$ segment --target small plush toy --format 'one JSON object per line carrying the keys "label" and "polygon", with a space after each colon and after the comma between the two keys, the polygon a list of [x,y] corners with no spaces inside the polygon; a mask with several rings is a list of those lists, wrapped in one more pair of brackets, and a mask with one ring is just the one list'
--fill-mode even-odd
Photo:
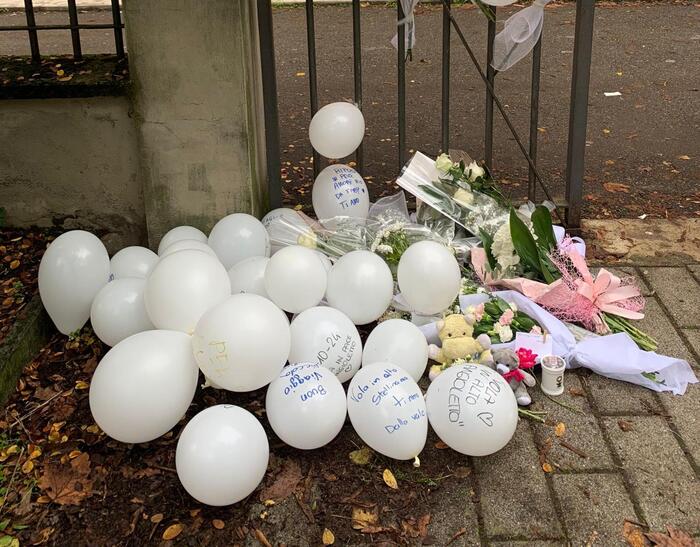
{"label": "small plush toy", "polygon": [[536,355],[530,350],[522,348],[516,352],[509,349],[501,349],[493,351],[493,358],[496,365],[496,369],[509,384],[515,395],[518,405],[523,406],[529,405],[532,401],[526,386],[533,387],[536,383],[536,378],[526,370],[535,366]]}
{"label": "small plush toy", "polygon": [[453,314],[447,316],[437,324],[438,334],[442,344],[441,348],[431,343],[429,347],[429,357],[441,364],[432,366],[429,373],[431,381],[443,370],[458,361],[465,361],[478,363],[493,367],[493,360],[490,349],[491,343],[489,336],[485,334],[479,335],[475,340],[473,336],[473,324],[469,322],[463,314]]}

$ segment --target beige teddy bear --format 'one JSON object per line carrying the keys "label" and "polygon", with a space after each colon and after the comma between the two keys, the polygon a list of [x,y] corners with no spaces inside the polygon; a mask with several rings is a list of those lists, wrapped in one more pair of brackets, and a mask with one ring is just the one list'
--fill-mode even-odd
{"label": "beige teddy bear", "polygon": [[479,335],[475,340],[473,336],[473,326],[463,314],[453,314],[447,316],[437,324],[438,334],[443,347],[432,344],[429,347],[429,357],[441,364],[432,366],[429,373],[431,381],[443,370],[449,367],[456,361],[466,361],[480,363],[493,368],[493,358],[490,351],[491,343],[489,336],[485,334]]}

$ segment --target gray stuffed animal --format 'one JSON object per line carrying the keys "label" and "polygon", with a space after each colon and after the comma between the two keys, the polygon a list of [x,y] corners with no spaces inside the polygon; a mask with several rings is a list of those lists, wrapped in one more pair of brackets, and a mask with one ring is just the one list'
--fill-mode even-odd
{"label": "gray stuffed animal", "polygon": [[520,368],[520,360],[517,353],[508,349],[499,349],[492,352],[493,358],[496,365],[496,370],[507,380],[515,395],[518,405],[523,406],[530,405],[532,401],[526,386],[533,387],[536,383],[535,377],[526,370]]}

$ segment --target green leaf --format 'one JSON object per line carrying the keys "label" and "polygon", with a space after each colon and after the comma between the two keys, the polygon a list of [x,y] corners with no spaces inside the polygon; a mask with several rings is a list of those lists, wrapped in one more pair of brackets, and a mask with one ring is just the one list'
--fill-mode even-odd
{"label": "green leaf", "polygon": [[539,247],[543,248],[548,252],[556,248],[557,245],[552,223],[550,211],[545,207],[541,205],[536,207],[531,216],[531,220],[533,225],[533,230],[538,239],[536,240]]}
{"label": "green leaf", "polygon": [[482,228],[480,228],[479,233],[486,255],[489,266],[492,271],[496,269],[497,262],[492,252],[493,238],[491,235]]}
{"label": "green leaf", "polygon": [[515,210],[511,207],[510,214],[510,231],[515,250],[524,266],[534,273],[543,278],[542,266],[536,242],[525,223],[519,218]]}
{"label": "green leaf", "polygon": [[0,521],[0,532],[2,532],[6,529],[10,522],[10,520],[9,518],[2,521]]}

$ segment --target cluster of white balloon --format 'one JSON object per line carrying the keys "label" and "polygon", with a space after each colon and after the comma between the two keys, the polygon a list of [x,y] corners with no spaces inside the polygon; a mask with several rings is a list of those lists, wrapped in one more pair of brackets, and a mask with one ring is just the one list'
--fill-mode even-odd
{"label": "cluster of white balloon", "polygon": [[[446,444],[465,454],[482,455],[501,449],[514,434],[518,408],[511,390],[499,374],[475,365],[452,367],[431,384],[425,399],[417,383],[427,366],[428,348],[424,334],[410,322],[393,318],[376,326],[363,345],[356,326],[374,322],[387,310],[394,296],[393,276],[383,259],[370,251],[352,251],[333,263],[321,253],[298,244],[271,250],[269,232],[276,230],[274,220],[295,212],[278,208],[261,221],[242,212],[228,215],[215,225],[208,236],[192,226],[177,226],[162,237],[157,255],[144,247],[126,247],[110,258],[102,242],[93,234],[78,230],[62,234],[48,247],[39,268],[39,288],[44,307],[64,335],[80,329],[90,317],[95,334],[111,348],[97,366],[90,387],[89,401],[94,420],[108,436],[125,443],[148,442],[166,433],[184,416],[195,395],[200,369],[210,387],[245,393],[268,385],[265,410],[272,429],[285,443],[300,449],[317,449],[335,439],[348,413],[353,427],[369,446],[388,457],[405,460],[417,457],[426,442],[429,421]],[[212,505],[230,505],[248,496],[264,478],[269,456],[268,436],[255,416],[235,405],[217,405],[197,413],[182,430],[176,450],[176,469],[182,485],[197,501]],[[459,293],[460,269],[453,255],[439,243],[425,241],[410,246],[398,266],[398,284],[406,303],[427,315],[445,310]],[[346,394],[341,383],[351,380]],[[285,312],[296,315],[290,322]]]}

